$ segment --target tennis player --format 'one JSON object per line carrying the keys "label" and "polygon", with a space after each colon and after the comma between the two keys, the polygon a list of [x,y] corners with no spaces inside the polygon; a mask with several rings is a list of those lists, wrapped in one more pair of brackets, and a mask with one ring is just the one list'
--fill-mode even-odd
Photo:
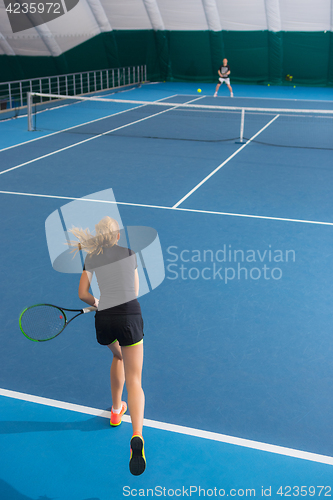
{"label": "tennis player", "polygon": [[230,68],[228,64],[228,60],[224,57],[222,64],[222,66],[218,69],[219,81],[216,87],[215,94],[214,92],[214,97],[216,97],[218,93],[219,87],[220,89],[221,84],[226,83],[227,86],[230,92],[230,97],[233,97],[233,92],[232,88],[230,84],[230,77],[229,79],[230,72]]}
{"label": "tennis player", "polygon": [[[95,227],[95,236],[87,230],[74,228],[70,231],[80,242],[70,242],[70,245],[87,252],[84,268],[80,280],[78,293],[80,299],[88,304],[98,307],[95,317],[96,336],[99,343],[108,347],[113,354],[113,358],[110,371],[112,402],[110,425],[117,426],[121,424],[122,417],[128,408],[122,398],[125,380],[128,396],[128,403],[133,429],[133,435],[131,439],[131,453],[129,466],[132,475],[139,475],[144,472],[146,465],[144,450],[144,441],[142,435],[145,399],[141,383],[143,360],[143,324],[140,305],[137,299],[139,291],[139,280],[136,256],[131,250],[118,245],[120,234],[119,226],[116,220],[106,216]],[[91,280],[95,273],[100,291],[100,297],[99,301],[89,292]]]}

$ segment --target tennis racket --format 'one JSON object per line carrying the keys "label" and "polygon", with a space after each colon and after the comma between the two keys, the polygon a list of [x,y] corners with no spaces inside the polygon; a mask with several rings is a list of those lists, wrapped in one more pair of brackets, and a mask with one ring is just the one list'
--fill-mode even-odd
{"label": "tennis racket", "polygon": [[[19,321],[20,328],[23,334],[30,340],[39,342],[53,339],[63,331],[67,325],[77,317],[85,313],[96,311],[96,307],[92,306],[81,309],[68,309],[62,308],[49,304],[37,304],[24,309],[20,316]],[[69,319],[67,317],[65,312],[77,313]]]}

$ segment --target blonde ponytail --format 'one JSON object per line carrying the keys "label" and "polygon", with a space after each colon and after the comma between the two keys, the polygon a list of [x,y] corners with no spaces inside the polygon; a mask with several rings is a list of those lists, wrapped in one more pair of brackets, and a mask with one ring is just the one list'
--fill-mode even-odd
{"label": "blonde ponytail", "polygon": [[74,256],[82,249],[88,253],[98,255],[103,253],[104,247],[108,247],[112,246],[118,241],[120,232],[118,222],[107,215],[99,223],[95,225],[95,236],[90,232],[88,228],[84,230],[80,228],[75,227],[69,230],[79,241],[69,241],[68,245],[73,248],[71,252],[75,252]]}

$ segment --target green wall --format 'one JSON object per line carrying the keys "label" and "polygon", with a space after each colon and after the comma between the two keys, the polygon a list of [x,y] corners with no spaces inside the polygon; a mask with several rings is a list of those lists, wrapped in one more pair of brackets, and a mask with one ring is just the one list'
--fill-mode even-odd
{"label": "green wall", "polygon": [[231,69],[232,81],[237,83],[276,84],[288,84],[285,80],[286,74],[292,74],[294,83],[315,86],[333,86],[333,36],[331,32],[285,32],[273,33],[266,31],[239,32],[231,31],[214,32],[204,31],[168,31],[137,30],[133,31],[115,31],[104,33],[57,57],[0,56],[1,74],[1,81],[8,81],[99,69],[147,64],[149,81],[189,81],[212,82],[216,81],[218,68],[224,56],[228,58]]}

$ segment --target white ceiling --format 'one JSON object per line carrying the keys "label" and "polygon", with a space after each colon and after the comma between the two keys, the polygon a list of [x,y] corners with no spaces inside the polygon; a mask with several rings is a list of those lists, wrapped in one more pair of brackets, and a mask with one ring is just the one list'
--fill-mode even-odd
{"label": "white ceiling", "polygon": [[[70,49],[103,32],[114,30],[217,30],[256,31],[260,30],[281,31],[329,31],[332,27],[333,0],[134,0],[80,0],[74,8],[59,18],[42,25],[13,34],[5,7],[4,0],[0,0],[0,55],[28,55],[35,56],[50,55],[57,56]],[[65,8],[65,0],[56,0],[61,2]]]}

